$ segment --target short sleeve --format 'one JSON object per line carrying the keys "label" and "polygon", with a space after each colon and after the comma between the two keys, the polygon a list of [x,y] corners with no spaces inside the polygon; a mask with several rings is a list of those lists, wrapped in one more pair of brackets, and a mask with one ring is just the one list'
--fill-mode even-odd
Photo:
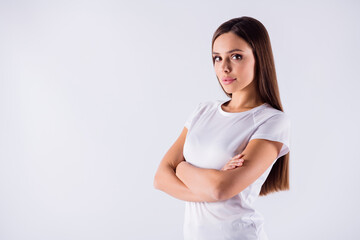
{"label": "short sleeve", "polygon": [[273,116],[268,119],[258,126],[250,138],[249,141],[253,139],[265,139],[279,142],[284,143],[277,158],[287,154],[290,150],[290,136],[291,138],[290,131],[291,123],[289,117],[285,113],[281,113]]}
{"label": "short sleeve", "polygon": [[194,118],[196,116],[200,109],[201,103],[199,103],[188,116],[184,124],[184,126],[188,129],[189,129]]}

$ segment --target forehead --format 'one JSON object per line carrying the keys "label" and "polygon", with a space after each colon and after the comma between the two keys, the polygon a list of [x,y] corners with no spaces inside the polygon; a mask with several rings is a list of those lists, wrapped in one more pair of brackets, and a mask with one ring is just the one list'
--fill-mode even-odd
{"label": "forehead", "polygon": [[252,50],[248,43],[243,39],[235,34],[231,32],[229,32],[223,34],[216,38],[214,42],[213,48],[213,52],[222,53],[224,53],[230,50],[235,49],[237,48],[242,50],[245,52],[252,52]]}

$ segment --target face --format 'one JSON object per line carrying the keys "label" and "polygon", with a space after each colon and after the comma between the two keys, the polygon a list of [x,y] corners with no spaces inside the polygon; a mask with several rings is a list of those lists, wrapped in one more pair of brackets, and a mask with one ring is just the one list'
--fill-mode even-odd
{"label": "face", "polygon": [[230,32],[220,35],[215,41],[213,47],[213,52],[214,66],[217,77],[222,86],[227,93],[231,93],[238,92],[244,90],[247,86],[251,86],[253,81],[254,75],[255,60],[251,48],[246,41],[239,37],[235,33]]}

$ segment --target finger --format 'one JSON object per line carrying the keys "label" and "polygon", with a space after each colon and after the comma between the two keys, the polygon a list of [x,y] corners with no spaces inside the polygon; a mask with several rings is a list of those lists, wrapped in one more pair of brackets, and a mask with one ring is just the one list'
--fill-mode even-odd
{"label": "finger", "polygon": [[238,163],[236,163],[232,165],[232,167],[236,167],[241,166],[244,164],[240,162]]}
{"label": "finger", "polygon": [[226,169],[225,167],[223,171],[225,171],[230,170],[236,168],[234,167],[226,167]]}
{"label": "finger", "polygon": [[243,166],[241,165],[243,164],[236,164],[232,165],[229,165],[224,168],[224,170],[228,170],[233,169],[239,167]]}
{"label": "finger", "polygon": [[233,165],[235,166],[230,166],[226,168],[226,170],[230,170],[235,169],[241,166],[242,165]]}
{"label": "finger", "polygon": [[231,159],[221,170],[223,171],[232,169],[243,165],[244,159],[240,158],[242,159]]}
{"label": "finger", "polygon": [[230,167],[237,166],[244,164],[243,163],[243,161],[235,160],[237,161],[228,162],[230,163],[226,164],[226,166],[232,166]]}
{"label": "finger", "polygon": [[237,154],[239,155],[235,155],[232,159],[237,159],[244,156],[244,154]]}
{"label": "finger", "polygon": [[232,166],[239,166],[243,165],[243,160],[239,160],[235,161],[229,164]]}
{"label": "finger", "polygon": [[243,163],[238,162],[237,163],[233,163],[229,164],[229,167],[232,167],[241,165]]}
{"label": "finger", "polygon": [[238,161],[242,162],[245,160],[241,158],[239,159],[234,158],[236,159],[232,159],[227,163],[240,162]]}
{"label": "finger", "polygon": [[225,171],[230,169],[227,167],[223,167],[225,168],[221,169],[221,171]]}
{"label": "finger", "polygon": [[239,162],[243,163],[244,161],[244,159],[235,159],[230,162],[231,163],[239,163]]}
{"label": "finger", "polygon": [[220,170],[224,171],[228,169],[228,165],[226,165]]}

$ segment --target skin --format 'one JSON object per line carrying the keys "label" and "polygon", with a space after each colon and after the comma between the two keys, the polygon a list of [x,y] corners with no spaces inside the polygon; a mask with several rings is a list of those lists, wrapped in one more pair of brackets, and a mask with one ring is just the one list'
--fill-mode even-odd
{"label": "skin", "polygon": [[[214,67],[216,75],[220,83],[226,92],[232,94],[232,99],[222,106],[223,110],[230,112],[239,112],[248,110],[264,103],[260,99],[255,87],[254,75],[255,63],[255,59],[251,47],[244,40],[233,33],[229,32],[221,35],[215,40],[213,48]],[[225,77],[229,77],[236,78],[236,80],[227,86],[221,80]],[[235,49],[239,49],[239,50],[231,51]]]}
{"label": "skin", "polygon": [[[183,148],[188,128],[184,127],[178,138],[165,155],[160,164],[154,178],[154,187],[167,193],[172,196],[181,200],[199,202],[213,202],[226,200],[238,194],[261,176],[277,157],[282,146],[282,143],[263,139],[254,139],[250,141],[240,156],[234,156],[221,170],[200,168],[196,167],[185,161],[183,154]],[[218,79],[227,93],[232,93],[232,99],[221,106],[224,111],[231,112],[242,112],[263,104],[256,90],[254,75],[255,58],[249,45],[243,39],[230,32],[221,35],[215,40],[213,48],[213,56],[215,60],[214,68]],[[237,79],[229,85],[222,84],[222,77],[231,77]]]}

